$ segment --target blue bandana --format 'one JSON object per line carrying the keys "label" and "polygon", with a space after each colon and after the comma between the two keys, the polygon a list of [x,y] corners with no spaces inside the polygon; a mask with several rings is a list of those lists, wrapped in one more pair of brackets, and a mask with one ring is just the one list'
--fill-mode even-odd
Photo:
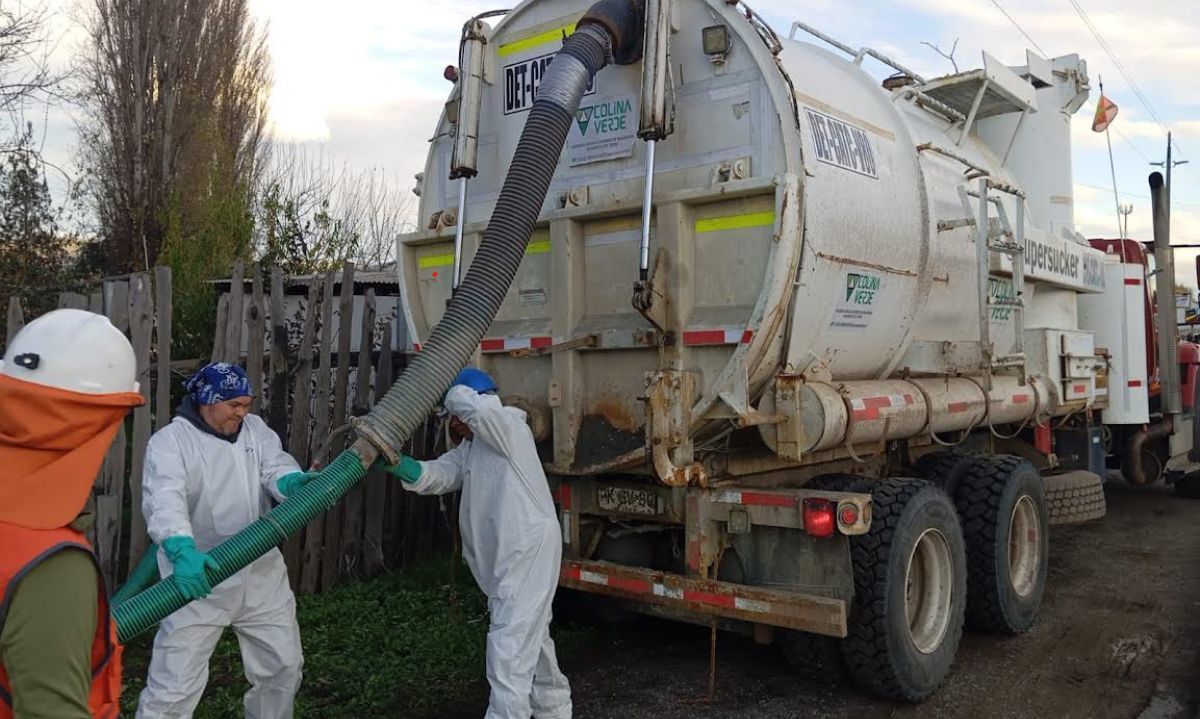
{"label": "blue bandana", "polygon": [[251,383],[245,372],[240,366],[220,362],[210,364],[204,367],[184,383],[184,387],[197,405],[206,406],[241,397],[253,396]]}

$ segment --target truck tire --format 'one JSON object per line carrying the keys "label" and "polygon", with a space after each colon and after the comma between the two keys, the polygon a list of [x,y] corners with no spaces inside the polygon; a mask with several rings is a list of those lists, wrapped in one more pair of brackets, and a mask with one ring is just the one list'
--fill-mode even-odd
{"label": "truck tire", "polygon": [[1051,526],[1076,524],[1101,518],[1106,515],[1106,500],[1103,485],[1103,480],[1095,476],[1086,477],[1075,473],[1060,475],[1044,476],[1044,488]]}
{"label": "truck tire", "polygon": [[971,465],[978,456],[971,454],[949,450],[931,452],[919,458],[912,468],[914,475],[938,485],[950,498],[954,496],[957,484],[962,475]]}
{"label": "truck tire", "polygon": [[1009,455],[978,457],[959,482],[955,502],[962,524],[967,553],[968,571],[967,624],[973,628],[1000,633],[1017,634],[1028,630],[1037,617],[1046,583],[1048,563],[1049,515],[1042,476],[1028,460]]}
{"label": "truck tire", "polygon": [[889,478],[876,484],[873,494],[873,520],[868,534],[850,538],[855,587],[847,638],[841,642],[843,662],[859,687],[880,697],[916,703],[929,697],[944,680],[952,664],[961,637],[966,599],[966,556],[959,522],[951,499],[934,484],[919,479]]}
{"label": "truck tire", "polygon": [[[781,630],[777,641],[791,670],[802,678],[842,685],[850,678],[841,654],[841,640],[834,637],[793,630]],[[854,492],[870,492],[875,482],[871,479],[857,475],[842,473],[817,476],[805,485],[805,489]]]}

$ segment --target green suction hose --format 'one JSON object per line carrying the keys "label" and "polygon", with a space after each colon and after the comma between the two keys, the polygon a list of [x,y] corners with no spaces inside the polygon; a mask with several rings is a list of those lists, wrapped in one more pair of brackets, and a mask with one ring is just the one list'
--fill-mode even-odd
{"label": "green suction hose", "polygon": [[127,581],[110,599],[110,605],[115,606],[121,604],[150,586],[160,579],[157,561],[158,545],[152,542],[146,549],[130,575]]}
{"label": "green suction hose", "polygon": [[[328,509],[365,476],[366,469],[376,456],[372,449],[356,446],[342,453],[313,480],[286,501],[210,551],[209,555],[220,565],[220,569],[207,571],[208,580],[214,587],[276,546],[288,536]],[[172,575],[138,595],[115,605],[112,612],[118,628],[118,639],[122,643],[153,627],[164,618],[188,603],[176,586]]]}

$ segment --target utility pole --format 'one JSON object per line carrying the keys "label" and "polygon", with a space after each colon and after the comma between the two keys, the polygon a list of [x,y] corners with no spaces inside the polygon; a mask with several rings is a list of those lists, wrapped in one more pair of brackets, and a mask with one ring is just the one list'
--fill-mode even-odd
{"label": "utility pole", "polygon": [[1128,239],[1128,218],[1133,210],[1133,205],[1130,203],[1125,203],[1120,205],[1119,203],[1118,210],[1123,219],[1122,228],[1121,239]]}
{"label": "utility pole", "polygon": [[1168,216],[1169,219],[1170,203],[1170,198],[1172,167],[1180,165],[1187,164],[1189,160],[1172,160],[1172,133],[1168,131],[1168,140],[1167,153],[1165,162],[1151,162],[1150,166],[1163,167],[1165,171],[1165,179],[1164,186],[1166,193]]}

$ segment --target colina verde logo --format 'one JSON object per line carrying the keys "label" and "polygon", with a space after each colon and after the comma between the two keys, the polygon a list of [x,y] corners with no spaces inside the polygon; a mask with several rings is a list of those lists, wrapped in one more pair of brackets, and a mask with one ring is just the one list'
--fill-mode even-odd
{"label": "colina verde logo", "polygon": [[579,108],[576,115],[576,119],[581,135],[587,136],[589,128],[593,129],[593,134],[604,134],[626,129],[628,121],[628,116],[632,110],[632,103],[628,100],[616,100]]}
{"label": "colina verde logo", "polygon": [[873,304],[875,293],[879,290],[881,282],[878,276],[856,273],[847,273],[847,279],[845,299],[846,303],[857,305],[869,305]]}

